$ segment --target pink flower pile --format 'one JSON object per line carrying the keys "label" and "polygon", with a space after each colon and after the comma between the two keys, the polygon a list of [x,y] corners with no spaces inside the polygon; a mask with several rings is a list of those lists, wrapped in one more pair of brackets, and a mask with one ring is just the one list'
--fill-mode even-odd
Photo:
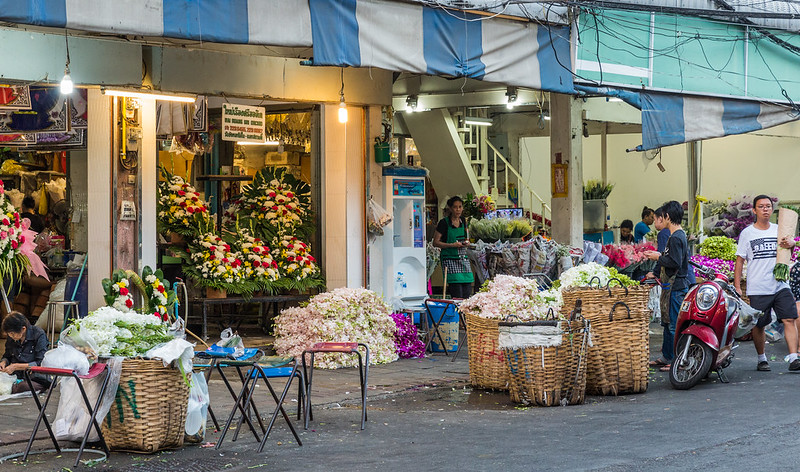
{"label": "pink flower pile", "polygon": [[609,257],[609,263],[615,267],[623,269],[631,265],[646,261],[645,251],[652,250],[656,250],[655,246],[650,242],[644,242],[636,244],[620,244],[622,245],[613,244],[607,245],[603,247],[602,253]]}
{"label": "pink flower pile", "polygon": [[[366,344],[370,349],[370,364],[381,364],[395,361],[398,357],[395,344],[396,324],[391,315],[391,308],[375,293],[365,289],[340,288],[312,297],[306,306],[285,309],[275,320],[274,332],[276,337],[274,347],[279,355],[291,355],[299,358],[304,351],[318,342],[358,342]],[[357,357],[350,355],[330,353],[315,356],[315,367],[328,368],[351,367],[357,365]]]}
{"label": "pink flower pile", "polygon": [[465,313],[484,318],[503,320],[510,316],[517,317],[513,320],[536,320],[545,319],[550,309],[559,317],[559,310],[563,302],[560,292],[556,289],[545,291],[539,291],[536,280],[506,275],[498,275],[487,284],[486,288],[461,303],[458,309]]}

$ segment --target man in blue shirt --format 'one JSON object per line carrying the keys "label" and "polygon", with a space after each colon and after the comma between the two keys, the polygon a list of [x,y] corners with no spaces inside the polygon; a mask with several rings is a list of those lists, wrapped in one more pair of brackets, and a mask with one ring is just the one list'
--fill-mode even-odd
{"label": "man in blue shirt", "polygon": [[646,206],[642,209],[642,221],[638,222],[635,227],[634,232],[634,243],[639,243],[643,241],[645,235],[650,232],[650,225],[654,223],[655,217],[654,210]]}

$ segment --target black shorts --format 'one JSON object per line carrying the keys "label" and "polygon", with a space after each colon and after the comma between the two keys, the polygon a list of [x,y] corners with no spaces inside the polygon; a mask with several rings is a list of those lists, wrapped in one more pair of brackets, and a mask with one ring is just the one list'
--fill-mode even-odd
{"label": "black shorts", "polygon": [[778,320],[789,319],[798,319],[798,314],[794,298],[789,288],[785,288],[772,295],[753,295],[749,296],[750,306],[765,313],[760,319],[756,326],[763,328],[767,326],[771,320],[771,315],[770,310],[774,309]]}

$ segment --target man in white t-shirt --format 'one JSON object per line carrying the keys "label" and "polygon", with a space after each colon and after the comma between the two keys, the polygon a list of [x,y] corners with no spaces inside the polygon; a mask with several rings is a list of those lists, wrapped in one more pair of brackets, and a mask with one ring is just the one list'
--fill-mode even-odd
{"label": "man in white t-shirt", "polygon": [[[800,359],[798,359],[798,331],[797,324],[798,314],[794,298],[787,283],[777,281],[772,273],[776,263],[777,248],[779,244],[777,237],[777,225],[769,221],[773,211],[773,200],[764,194],[754,198],[753,207],[757,221],[744,229],[740,235],[736,253],[737,257],[734,275],[734,286],[741,295],[740,283],[742,276],[743,265],[747,261],[747,293],[752,307],[766,313],[752,330],[753,340],[758,356],[757,371],[771,371],[764,352],[766,339],[765,328],[771,321],[770,310],[774,309],[777,317],[784,325],[784,335],[789,353],[789,371],[800,371]],[[788,248],[793,247],[793,241],[780,241],[781,247]]]}

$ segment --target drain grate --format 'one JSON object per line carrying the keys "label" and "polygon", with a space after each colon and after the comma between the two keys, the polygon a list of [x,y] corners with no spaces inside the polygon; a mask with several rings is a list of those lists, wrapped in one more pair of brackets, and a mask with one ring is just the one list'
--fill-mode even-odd
{"label": "drain grate", "polygon": [[241,465],[241,461],[231,458],[215,458],[194,459],[163,459],[154,458],[148,461],[135,463],[123,468],[119,469],[122,472],[172,472],[178,470],[182,472],[212,472],[223,471]]}

